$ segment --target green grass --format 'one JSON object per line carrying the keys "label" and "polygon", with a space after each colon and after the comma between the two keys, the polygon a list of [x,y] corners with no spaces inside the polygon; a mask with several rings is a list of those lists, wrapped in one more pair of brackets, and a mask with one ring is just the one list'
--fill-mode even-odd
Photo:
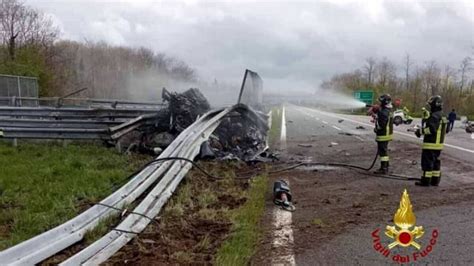
{"label": "green grass", "polygon": [[100,220],[96,227],[95,227],[91,230],[87,231],[84,236],[85,243],[87,244],[91,244],[107,233],[110,229],[110,225],[116,224],[120,221],[120,217],[118,213],[114,215],[108,216],[107,218]]}
{"label": "green grass", "polygon": [[280,107],[276,107],[272,108],[272,122],[271,127],[269,133],[269,139],[270,145],[271,147],[275,147],[279,143],[281,131],[282,113],[282,108]]}
{"label": "green grass", "polygon": [[248,193],[248,198],[245,204],[232,212],[233,228],[232,233],[230,236],[218,250],[216,261],[218,265],[248,265],[252,256],[256,250],[256,247],[262,234],[262,230],[260,226],[260,222],[264,212],[265,202],[265,198],[268,182],[268,178],[265,176],[260,176],[252,180],[250,188],[246,193]]}
{"label": "green grass", "polygon": [[8,143],[0,141],[0,250],[4,249],[36,235],[68,220],[87,208],[93,203],[101,200],[114,191],[127,181],[127,177],[144,163],[147,157],[132,155],[132,157],[117,153],[114,149],[92,144],[71,144],[66,147],[53,142],[39,143],[21,142],[18,147],[13,147]]}

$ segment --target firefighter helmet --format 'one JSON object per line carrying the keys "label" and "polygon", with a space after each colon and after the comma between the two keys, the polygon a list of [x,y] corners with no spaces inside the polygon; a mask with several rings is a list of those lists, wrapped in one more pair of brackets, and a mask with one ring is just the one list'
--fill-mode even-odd
{"label": "firefighter helmet", "polygon": [[436,96],[432,96],[427,102],[430,107],[431,111],[440,110],[442,109],[443,103],[442,99],[440,95],[434,95]]}
{"label": "firefighter helmet", "polygon": [[379,100],[380,104],[383,106],[390,106],[391,104],[391,96],[388,94],[384,94],[380,96],[378,100]]}

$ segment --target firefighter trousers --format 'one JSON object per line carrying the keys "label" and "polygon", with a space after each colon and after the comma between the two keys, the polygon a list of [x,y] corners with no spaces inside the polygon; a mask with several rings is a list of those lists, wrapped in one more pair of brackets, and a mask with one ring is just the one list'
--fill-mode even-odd
{"label": "firefighter trousers", "polygon": [[389,162],[388,149],[388,141],[377,141],[378,154],[380,158],[381,162]]}
{"label": "firefighter trousers", "polygon": [[442,151],[438,150],[433,150],[423,149],[422,152],[422,157],[421,162],[423,173],[423,177],[430,179],[433,177],[440,177],[441,175],[441,169],[440,171],[441,163],[439,157]]}

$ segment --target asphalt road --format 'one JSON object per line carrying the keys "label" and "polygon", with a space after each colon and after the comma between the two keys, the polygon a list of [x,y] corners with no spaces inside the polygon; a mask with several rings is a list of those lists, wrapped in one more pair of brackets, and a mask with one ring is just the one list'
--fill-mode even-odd
{"label": "asphalt road", "polygon": [[[363,173],[346,169],[330,168],[312,168],[307,171],[297,171],[278,176],[288,179],[292,185],[297,211],[293,213],[294,247],[296,265],[371,265],[394,264],[393,258],[386,258],[374,250],[371,235],[375,228],[380,228],[382,238],[385,237],[384,245],[389,244],[383,233],[386,226],[394,223],[386,217],[392,217],[399,203],[401,192],[405,187],[409,190],[417,219],[417,225],[425,226],[425,236],[419,241],[423,248],[427,247],[432,229],[438,229],[440,236],[430,255],[414,263],[418,265],[474,265],[474,237],[472,237],[474,212],[474,139],[457,126],[453,133],[448,134],[442,156],[443,179],[440,188],[420,188],[410,182],[371,177]],[[286,142],[283,159],[291,163],[303,161],[320,162],[343,162],[365,166],[369,166],[376,149],[373,128],[369,117],[337,114],[300,106],[286,105]],[[406,130],[411,126],[402,125],[395,128],[395,140],[390,144],[391,172],[412,177],[418,177],[422,174],[419,163],[421,152],[421,140]],[[391,254],[410,255],[417,250],[413,248],[401,249],[395,248]]]}
{"label": "asphalt road", "polygon": [[[374,139],[372,130],[375,125],[369,121],[372,119],[368,116],[337,114],[311,108],[290,105],[286,108],[291,112],[295,111],[307,117],[315,118],[314,124],[315,128],[319,124],[328,125],[324,134],[331,132],[335,133],[344,132],[348,132],[357,136],[363,135],[365,138]],[[469,161],[474,163],[474,137],[470,134],[466,133],[465,130],[460,127],[460,122],[456,121],[454,131],[446,135],[444,152],[463,160]],[[406,131],[411,128],[412,130],[414,125],[421,125],[421,119],[415,119],[411,125],[404,125],[394,126],[395,138],[416,143],[422,143],[422,139],[415,136],[413,132]],[[366,131],[356,130],[356,126],[362,126],[370,130]],[[339,122],[342,118],[345,121]],[[305,134],[303,131],[301,134]]]}

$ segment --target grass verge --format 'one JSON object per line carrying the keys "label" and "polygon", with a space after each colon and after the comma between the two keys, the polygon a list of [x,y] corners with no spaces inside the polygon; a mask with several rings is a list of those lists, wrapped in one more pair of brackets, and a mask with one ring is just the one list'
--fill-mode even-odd
{"label": "grass verge", "polygon": [[152,223],[139,235],[110,259],[106,264],[111,265],[120,264],[124,262],[135,265],[207,265],[237,263],[249,260],[254,251],[259,235],[259,226],[260,218],[263,213],[264,198],[266,187],[266,177],[262,176],[251,179],[241,179],[235,178],[251,171],[255,171],[255,167],[237,162],[220,162],[200,162],[200,165],[218,179],[211,179],[195,169],[191,170],[161,212],[157,222]]}
{"label": "grass verge", "polygon": [[221,247],[218,251],[216,261],[218,265],[247,265],[255,251],[255,248],[262,234],[260,226],[261,219],[264,212],[265,202],[265,198],[268,182],[268,178],[265,176],[258,176],[250,183],[250,188],[247,192],[247,201],[241,208],[237,209],[233,212],[233,231],[230,237]]}
{"label": "grass verge", "polygon": [[150,157],[137,155],[128,156],[117,152],[113,149],[93,144],[71,144],[66,147],[53,142],[41,143],[22,142],[17,148],[6,142],[0,142],[0,251],[32,237],[68,220],[87,208],[92,204],[99,201],[107,196],[126,182],[129,175],[143,164]]}

